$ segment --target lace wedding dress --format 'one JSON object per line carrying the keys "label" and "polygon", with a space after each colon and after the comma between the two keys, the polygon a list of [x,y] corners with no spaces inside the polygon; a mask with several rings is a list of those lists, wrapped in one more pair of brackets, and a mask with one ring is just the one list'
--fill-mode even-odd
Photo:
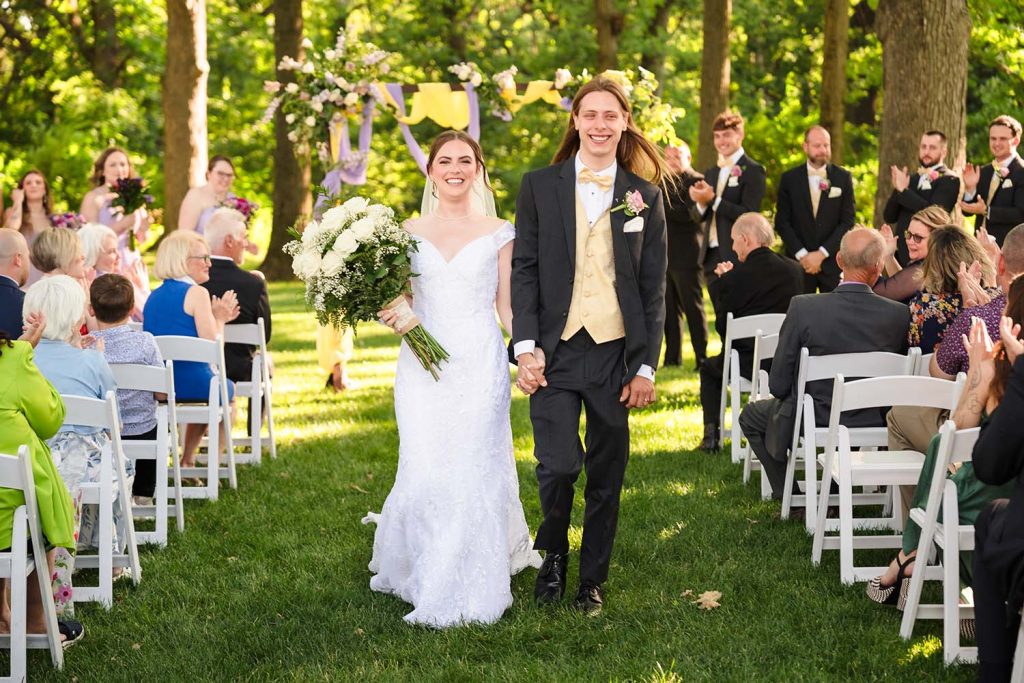
{"label": "lace wedding dress", "polygon": [[395,407],[400,439],[399,462],[395,483],[379,515],[367,515],[377,525],[370,568],[372,590],[395,594],[415,607],[405,621],[440,628],[471,622],[490,623],[497,621],[512,602],[510,576],[529,566],[540,566],[540,555],[534,551],[519,496],[510,425],[510,382],[506,349],[494,314],[498,274],[498,250],[514,238],[514,228],[507,222],[496,232],[471,241],[448,262],[430,241],[417,237],[419,252],[412,255],[414,312],[450,355],[437,382],[421,366],[405,344],[401,345],[394,389]]}

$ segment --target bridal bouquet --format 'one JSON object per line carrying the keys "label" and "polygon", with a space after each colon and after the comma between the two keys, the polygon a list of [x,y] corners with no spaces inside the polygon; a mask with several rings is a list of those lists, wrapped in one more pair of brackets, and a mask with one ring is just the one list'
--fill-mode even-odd
{"label": "bridal bouquet", "polygon": [[423,367],[437,380],[441,362],[448,359],[448,354],[421,324],[410,308],[404,295],[410,277],[414,277],[408,254],[417,248],[410,234],[398,225],[392,209],[357,196],[327,210],[319,219],[308,224],[302,233],[290,230],[295,239],[284,246],[284,252],[293,257],[292,270],[306,285],[306,302],[313,308],[319,323],[342,328],[352,326],[361,321],[376,320],[378,311],[385,309],[398,311],[398,330]]}
{"label": "bridal bouquet", "polygon": [[[110,189],[115,195],[111,202],[111,207],[119,207],[122,211],[122,215],[126,216],[142,208],[147,208],[153,205],[153,197],[145,191],[147,187],[146,181],[138,176],[134,178],[120,178],[110,185]],[[133,251],[137,249],[135,230],[129,230],[129,248]]]}

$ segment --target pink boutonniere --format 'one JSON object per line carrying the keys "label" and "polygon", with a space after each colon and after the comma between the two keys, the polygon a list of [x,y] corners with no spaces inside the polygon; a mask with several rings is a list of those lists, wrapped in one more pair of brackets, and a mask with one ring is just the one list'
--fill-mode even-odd
{"label": "pink boutonniere", "polygon": [[825,192],[829,190],[831,186],[829,181],[825,177],[819,181],[819,192]]}
{"label": "pink boutonniere", "polygon": [[632,217],[636,216],[645,209],[649,207],[644,201],[641,194],[638,190],[631,190],[626,193],[621,203],[610,209],[610,213],[623,210],[626,216]]}
{"label": "pink boutonniere", "polygon": [[930,182],[933,182],[940,177],[940,173],[936,170],[935,171],[934,169],[929,171],[928,176]]}
{"label": "pink boutonniere", "polygon": [[744,170],[738,165],[733,165],[730,171],[730,175],[737,178],[741,176]]}
{"label": "pink boutonniere", "polygon": [[1002,179],[1008,177],[1010,171],[1008,167],[1004,167],[994,163],[995,170]]}

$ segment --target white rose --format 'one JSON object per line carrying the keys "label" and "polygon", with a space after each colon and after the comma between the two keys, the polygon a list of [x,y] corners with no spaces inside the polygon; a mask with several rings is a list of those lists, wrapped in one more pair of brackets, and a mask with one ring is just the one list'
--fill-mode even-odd
{"label": "white rose", "polygon": [[479,87],[482,82],[482,76],[478,71],[472,74],[470,79],[470,83],[475,87]]}
{"label": "white rose", "polygon": [[354,214],[365,211],[369,205],[369,200],[360,196],[356,196],[347,201],[342,205],[352,214]]}
{"label": "white rose", "polygon": [[348,232],[352,234],[358,242],[363,242],[373,235],[375,226],[375,221],[371,218],[365,217],[354,222],[350,227]]}
{"label": "white rose", "polygon": [[556,90],[560,90],[573,80],[573,76],[569,70],[562,68],[556,70],[555,74],[554,87]]}
{"label": "white rose", "polygon": [[310,38],[306,37],[307,38],[304,38],[301,44],[304,49],[311,49],[313,48],[313,44]]}
{"label": "white rose", "polygon": [[304,121],[305,125],[308,127],[314,127],[316,124],[316,118],[313,116],[307,116]]}
{"label": "white rose", "polygon": [[301,241],[304,247],[305,248],[309,248],[313,241],[319,230],[319,225],[315,221],[308,224],[305,228],[302,233]]}
{"label": "white rose", "polygon": [[347,89],[349,85],[347,81],[342,76],[338,76],[334,78],[334,83],[340,88],[345,88]]}
{"label": "white rose", "polygon": [[328,60],[334,60],[336,55],[336,51],[332,49],[327,49],[324,53],[324,57]]}
{"label": "white rose", "polygon": [[324,108],[322,101],[315,101],[311,104],[311,108],[318,113],[322,113]]}
{"label": "white rose", "polygon": [[359,95],[355,92],[349,92],[344,99],[344,104],[348,106],[353,106],[359,102]]}
{"label": "white rose", "polygon": [[295,131],[290,131],[287,135],[288,140],[292,143],[297,143],[299,138],[298,135]]}
{"label": "white rose", "polygon": [[341,227],[349,219],[349,211],[343,206],[334,206],[329,209],[321,216],[320,225],[322,230],[333,232]]}
{"label": "white rose", "polygon": [[321,269],[324,274],[328,276],[333,276],[338,274],[343,269],[345,262],[345,258],[338,251],[329,251],[324,256],[321,263]]}
{"label": "white rose", "polygon": [[285,87],[286,92],[293,94],[297,93],[299,91],[299,87],[297,83],[291,82],[293,83],[288,83]]}
{"label": "white rose", "polygon": [[296,115],[294,113],[290,113],[285,116],[286,123],[290,125],[294,123],[296,119]]}
{"label": "white rose", "polygon": [[353,235],[351,230],[346,230],[341,233],[336,240],[333,246],[333,251],[341,255],[343,259],[348,257],[358,248],[359,244],[355,236]]}
{"label": "white rose", "polygon": [[322,259],[320,255],[316,251],[310,250],[305,250],[296,257],[293,262],[293,270],[295,274],[303,280],[307,280],[315,276],[319,271]]}
{"label": "white rose", "polygon": [[375,204],[368,207],[367,211],[367,215],[376,223],[393,218],[393,211],[388,207],[379,204]]}

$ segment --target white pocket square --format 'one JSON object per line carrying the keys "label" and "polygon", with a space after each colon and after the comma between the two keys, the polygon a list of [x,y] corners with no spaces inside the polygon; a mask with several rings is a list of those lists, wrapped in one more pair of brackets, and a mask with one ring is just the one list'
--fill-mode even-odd
{"label": "white pocket square", "polygon": [[1013,186],[1012,181],[1010,178],[1006,178],[1003,182],[1002,184],[1002,188],[1012,188]]}
{"label": "white pocket square", "polygon": [[730,187],[737,187],[739,183],[738,177],[734,176],[730,176],[727,182],[727,186]]}
{"label": "white pocket square", "polygon": [[624,224],[623,229],[623,233],[638,232],[642,232],[644,225],[644,219],[640,216],[636,216]]}
{"label": "white pocket square", "polygon": [[842,196],[842,187],[832,187],[829,189],[828,198],[836,198]]}

